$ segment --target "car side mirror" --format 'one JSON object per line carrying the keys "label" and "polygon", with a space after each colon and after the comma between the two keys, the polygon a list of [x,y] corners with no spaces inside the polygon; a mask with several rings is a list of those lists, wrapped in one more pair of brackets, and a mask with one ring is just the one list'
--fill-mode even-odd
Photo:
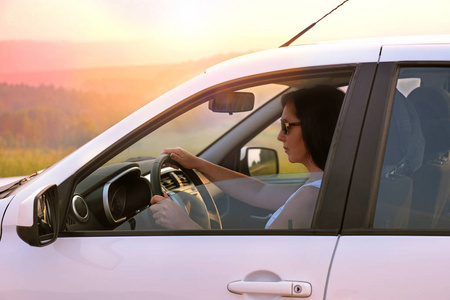
{"label": "car side mirror", "polygon": [[278,156],[276,150],[268,148],[258,147],[244,147],[241,151],[241,168],[243,172],[248,174],[251,176],[257,176],[277,174],[279,173],[279,163]]}
{"label": "car side mirror", "polygon": [[32,246],[37,246],[39,247],[47,245],[55,241],[58,234],[58,230],[57,205],[58,201],[56,185],[51,185],[38,192],[36,196],[32,196],[20,204],[19,211],[19,217],[16,229],[18,234],[21,239]]}
{"label": "car side mirror", "polygon": [[209,105],[208,107],[212,112],[227,113],[232,114],[238,112],[244,112],[253,110],[254,107],[255,97],[253,93],[245,92],[229,92],[223,93],[217,95],[209,101]]}

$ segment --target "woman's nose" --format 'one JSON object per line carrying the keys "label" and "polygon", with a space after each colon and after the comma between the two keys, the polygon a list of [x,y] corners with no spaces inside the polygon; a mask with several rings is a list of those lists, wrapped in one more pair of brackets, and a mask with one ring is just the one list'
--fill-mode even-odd
{"label": "woman's nose", "polygon": [[278,136],[277,135],[277,140],[282,141],[284,141],[285,140],[285,136],[282,131],[283,130],[280,130]]}

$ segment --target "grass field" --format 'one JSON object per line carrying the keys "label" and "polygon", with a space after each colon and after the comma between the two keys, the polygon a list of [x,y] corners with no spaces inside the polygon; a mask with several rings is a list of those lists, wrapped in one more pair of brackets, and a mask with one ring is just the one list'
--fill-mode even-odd
{"label": "grass field", "polygon": [[[0,148],[0,177],[9,177],[27,175],[50,166],[66,156],[75,150],[74,148],[61,148],[57,149],[43,148],[36,148],[16,149]],[[284,155],[280,155],[280,173],[300,173],[307,172],[307,170],[303,165],[289,163]]]}
{"label": "grass field", "polygon": [[40,148],[12,149],[4,148],[0,148],[0,177],[8,177],[26,175],[45,168],[53,164],[76,149],[70,148],[48,149]]}

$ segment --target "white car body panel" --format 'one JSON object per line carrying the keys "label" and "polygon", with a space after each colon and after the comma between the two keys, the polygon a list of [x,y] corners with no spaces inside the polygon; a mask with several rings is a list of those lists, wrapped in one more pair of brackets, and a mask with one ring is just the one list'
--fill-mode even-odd
{"label": "white car body panel", "polygon": [[414,47],[402,45],[388,45],[384,46],[380,58],[380,62],[410,61],[446,61],[450,60],[450,44],[423,45],[414,45]]}
{"label": "white car body panel", "polygon": [[[7,209],[10,202],[13,198],[14,197],[8,197],[4,199],[3,198],[0,202],[0,221],[3,221],[3,217],[6,209]],[[2,226],[0,226],[0,240],[1,242],[1,238]]]}
{"label": "white car body panel", "polygon": [[[307,299],[323,299],[329,265],[338,237],[288,236],[169,236],[61,238],[45,248],[27,247],[14,233],[15,227],[8,227],[2,239],[2,243],[7,243],[16,247],[0,247],[0,257],[11,257],[7,264],[2,265],[2,274],[13,274],[3,278],[0,293],[3,299],[44,299],[48,300],[73,299],[121,299],[130,297],[136,299],[240,299],[240,296],[227,291],[227,284],[237,280],[243,280],[249,275],[255,272],[260,281],[268,281],[278,277],[282,280],[308,281],[313,286],[313,294]],[[20,278],[30,278],[25,286]],[[42,295],[31,292],[42,289]]]}
{"label": "white car body panel", "polygon": [[[214,72],[216,77],[221,78],[226,74],[232,74],[232,79],[262,73],[274,72],[276,71],[319,66],[372,62],[376,62],[378,58],[380,46],[379,44],[367,44],[361,45],[350,43],[332,43],[328,44],[324,44],[297,46],[263,51],[239,57],[219,64],[206,70],[206,74]],[[333,48],[333,55],[330,55],[330,48]]]}
{"label": "white car body panel", "polygon": [[398,300],[417,299],[448,299],[450,294],[450,287],[448,283],[448,272],[450,268],[450,261],[448,257],[450,246],[450,237],[384,236],[342,236],[339,241],[330,274],[330,280],[328,286],[327,299],[394,299]]}

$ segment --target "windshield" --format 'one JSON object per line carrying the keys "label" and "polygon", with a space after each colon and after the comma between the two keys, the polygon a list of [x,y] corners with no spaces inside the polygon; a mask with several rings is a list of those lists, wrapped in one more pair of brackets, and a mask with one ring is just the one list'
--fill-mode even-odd
{"label": "windshield", "polygon": [[[159,156],[162,150],[166,148],[170,148],[181,147],[194,154],[198,154],[236,124],[252,113],[252,111],[229,114],[212,112],[208,107],[208,102],[206,102],[168,122],[115,157],[111,162],[118,162],[137,157]],[[285,85],[277,84],[268,84],[241,90],[238,92],[252,92],[255,96],[255,106],[253,111],[289,87]]]}

